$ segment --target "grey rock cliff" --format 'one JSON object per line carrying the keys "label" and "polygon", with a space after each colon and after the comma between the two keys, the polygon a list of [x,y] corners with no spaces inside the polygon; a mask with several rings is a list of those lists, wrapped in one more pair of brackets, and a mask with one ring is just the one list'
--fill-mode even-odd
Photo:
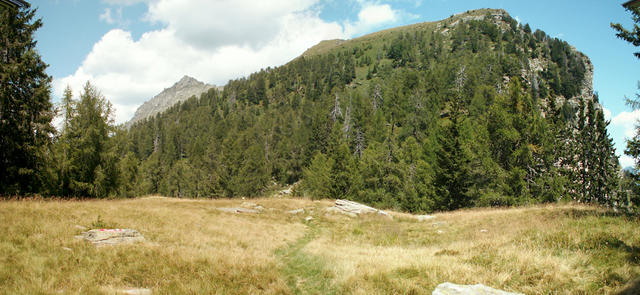
{"label": "grey rock cliff", "polygon": [[135,123],[162,112],[179,102],[185,101],[192,96],[198,96],[203,93],[214,87],[213,85],[206,84],[188,76],[184,76],[181,80],[175,83],[172,87],[164,89],[162,92],[144,103],[137,109],[132,119],[124,124],[128,129]]}

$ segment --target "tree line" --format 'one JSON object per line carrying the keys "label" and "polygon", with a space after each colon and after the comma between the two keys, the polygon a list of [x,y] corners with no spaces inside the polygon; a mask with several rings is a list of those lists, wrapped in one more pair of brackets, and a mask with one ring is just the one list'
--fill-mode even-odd
{"label": "tree line", "polygon": [[[113,125],[111,104],[89,81],[77,99],[68,88],[59,107],[64,122],[57,133],[51,126],[52,108],[48,100],[49,77],[32,79],[42,82],[47,96],[37,111],[49,117],[19,116],[17,123],[42,118],[46,129],[24,129],[24,138],[7,133],[14,125],[5,124],[5,99],[19,99],[16,93],[2,95],[3,145],[14,143],[13,151],[3,154],[2,179],[2,194],[40,194],[79,197],[128,197],[154,193],[177,197],[229,197],[260,196],[285,185],[294,185],[295,194],[315,198],[346,198],[381,207],[416,212],[425,212],[479,206],[504,206],[569,200],[623,207],[630,202],[620,191],[618,163],[597,96],[580,96],[586,69],[584,56],[563,42],[505,16],[497,23],[489,15],[482,20],[444,21],[442,30],[414,28],[390,31],[347,43],[324,53],[300,57],[281,67],[264,69],[247,77],[230,81],[222,91],[213,89],[132,126],[129,130]],[[23,9],[23,23],[33,29],[27,36],[30,41],[39,21],[29,24],[33,14]],[[546,64],[541,72],[531,67],[531,59]],[[30,153],[33,158],[17,163],[19,153]],[[43,136],[41,143],[25,136]],[[20,175],[33,175],[27,183]],[[15,26],[3,24],[2,31]],[[33,142],[37,147],[27,152]],[[2,81],[4,90],[9,82]]]}

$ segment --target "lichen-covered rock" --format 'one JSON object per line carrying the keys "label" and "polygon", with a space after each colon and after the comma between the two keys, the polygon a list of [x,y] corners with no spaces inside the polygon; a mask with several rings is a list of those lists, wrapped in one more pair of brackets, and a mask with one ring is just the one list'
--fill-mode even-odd
{"label": "lichen-covered rock", "polygon": [[131,229],[94,229],[82,233],[82,237],[86,240],[97,246],[127,244],[144,241],[144,237],[137,230]]}
{"label": "lichen-covered rock", "polygon": [[436,288],[432,293],[432,295],[525,295],[521,293],[513,293],[500,290],[485,286],[481,284],[471,285],[459,285],[447,282],[439,285]]}

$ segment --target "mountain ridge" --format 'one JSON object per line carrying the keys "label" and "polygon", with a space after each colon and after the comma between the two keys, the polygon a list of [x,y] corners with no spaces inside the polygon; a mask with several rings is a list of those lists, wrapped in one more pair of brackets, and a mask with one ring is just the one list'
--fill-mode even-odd
{"label": "mountain ridge", "polygon": [[133,117],[125,123],[126,128],[130,128],[134,124],[164,111],[179,102],[182,102],[193,96],[199,96],[203,93],[217,86],[213,85],[207,84],[185,74],[180,80],[175,83],[170,87],[166,88],[161,92],[143,103],[136,111]]}

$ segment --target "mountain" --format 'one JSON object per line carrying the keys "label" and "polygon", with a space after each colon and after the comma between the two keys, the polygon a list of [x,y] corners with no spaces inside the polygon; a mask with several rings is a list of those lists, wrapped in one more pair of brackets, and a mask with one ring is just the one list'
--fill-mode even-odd
{"label": "mountain", "polygon": [[283,66],[261,70],[246,77],[230,81],[222,90],[211,89],[131,128],[123,153],[130,155],[133,174],[126,182],[134,195],[156,193],[176,197],[227,196],[260,196],[283,186],[295,184],[293,193],[314,198],[345,198],[380,207],[419,212],[477,206],[503,206],[573,199],[578,201],[608,203],[616,201],[617,163],[602,111],[592,87],[593,67],[588,57],[566,42],[519,23],[503,10],[481,9],[454,15],[441,21],[420,23],[381,31],[355,39],[323,41]]}
{"label": "mountain", "polygon": [[206,84],[186,75],[169,88],[164,89],[161,93],[155,96],[141,105],[136,111],[132,119],[124,124],[128,129],[135,123],[162,112],[179,102],[185,101],[190,97],[199,95],[214,87],[213,85]]}

